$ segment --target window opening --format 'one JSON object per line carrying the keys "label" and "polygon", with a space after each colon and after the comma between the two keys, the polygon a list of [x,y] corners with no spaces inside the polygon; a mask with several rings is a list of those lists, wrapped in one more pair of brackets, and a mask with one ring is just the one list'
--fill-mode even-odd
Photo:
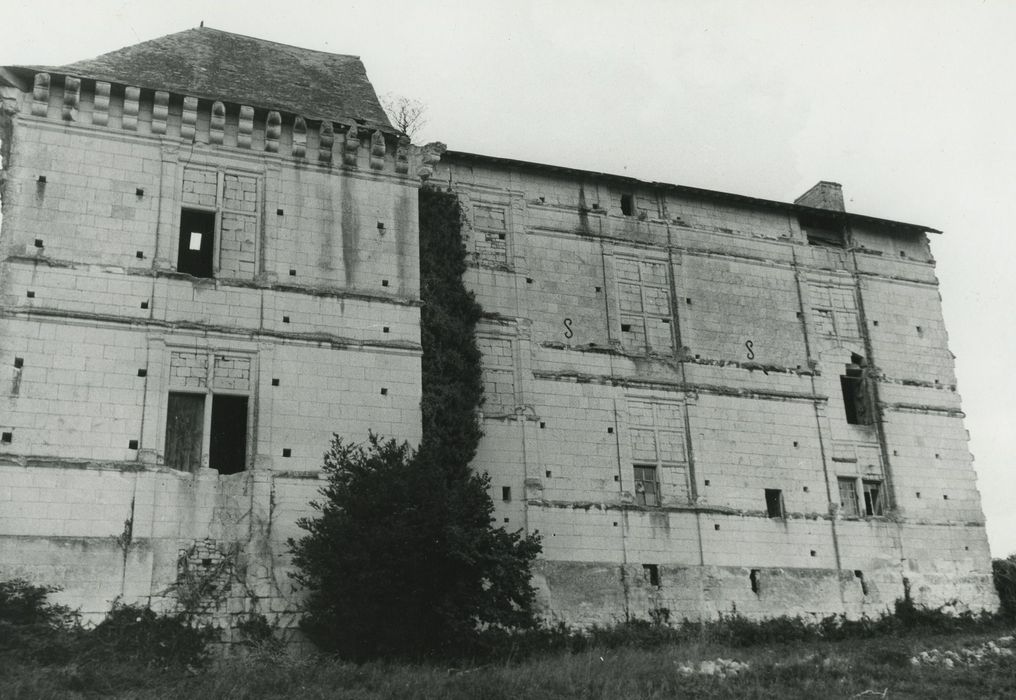
{"label": "window opening", "polygon": [[859,580],[861,587],[863,596],[867,596],[869,592],[867,584],[864,578],[863,572],[860,570],[855,570],[854,573],[855,577]]}
{"label": "window opening", "polygon": [[858,425],[870,425],[873,421],[873,413],[868,395],[866,378],[864,372],[864,360],[861,356],[853,354],[851,358],[852,362],[846,365],[845,372],[840,378],[846,420],[849,424]]}
{"label": "window opening", "polygon": [[873,516],[879,516],[883,515],[883,505],[881,495],[881,481],[865,480],[862,483],[863,487],[865,510],[866,515]]}
{"label": "window opening", "polygon": [[210,453],[210,465],[223,475],[239,473],[245,469],[246,459],[246,444],[248,400],[246,396],[220,395],[213,395],[212,402]]}
{"label": "window opening", "polygon": [[784,505],[783,501],[782,490],[778,489],[765,489],[765,495],[768,517],[773,518],[781,519],[785,517]]}
{"label": "window opening", "polygon": [[629,193],[621,195],[621,206],[622,214],[626,216],[634,216],[634,195]]}
{"label": "window opening", "polygon": [[656,564],[643,564],[643,570],[644,576],[651,586],[658,587],[660,586],[659,566]]}
{"label": "window opening", "polygon": [[213,277],[214,255],[215,213],[206,211],[183,209],[181,215],[180,235],[177,264],[177,271],[197,277]]}
{"label": "window opening", "polygon": [[511,487],[505,485],[502,489],[502,501],[507,502],[511,502]]}
{"label": "window opening", "polygon": [[759,595],[760,593],[760,570],[756,569],[752,569],[750,573],[750,579],[751,589],[754,594]]}
{"label": "window opening", "polygon": [[657,467],[654,465],[634,465],[634,472],[635,492],[636,504],[644,506],[658,506],[660,503],[660,497]]}
{"label": "window opening", "polygon": [[619,320],[622,333],[622,345],[627,351],[642,354],[651,352],[670,354],[674,347],[673,334],[670,322],[671,315],[669,275],[666,262],[651,260],[636,260],[618,257],[615,263],[615,271],[617,278],[617,290],[620,314]]}
{"label": "window opening", "polygon": [[846,516],[858,516],[860,512],[855,478],[839,477],[838,482],[841,513]]}
{"label": "window opening", "polygon": [[806,236],[809,245],[841,248],[845,247],[845,238],[842,225],[832,221],[822,221],[812,218],[799,218],[799,224]]}
{"label": "window opening", "polygon": [[200,468],[201,462],[202,437],[204,414],[205,395],[179,392],[170,392],[168,401],[165,458],[166,465],[182,471],[195,472]]}

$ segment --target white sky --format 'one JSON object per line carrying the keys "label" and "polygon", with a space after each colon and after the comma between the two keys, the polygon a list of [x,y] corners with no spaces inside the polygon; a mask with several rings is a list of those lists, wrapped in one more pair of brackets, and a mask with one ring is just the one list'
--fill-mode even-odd
{"label": "white sky", "polygon": [[932,241],[958,375],[994,556],[1016,553],[1016,474],[1010,465],[1016,446],[1016,351],[1016,277],[1010,274],[1016,244],[1006,231],[1016,214],[1016,3],[1004,1],[908,0],[821,2],[817,0],[729,1],[544,0],[416,2],[215,2],[180,0],[171,2],[0,0],[0,65],[66,63],[195,26],[202,20],[211,27],[308,48],[360,56],[377,91],[416,97],[427,105],[429,122],[416,141],[443,140],[453,149],[609,172],[790,202],[821,178],[842,183],[849,211],[932,226],[946,232]]}

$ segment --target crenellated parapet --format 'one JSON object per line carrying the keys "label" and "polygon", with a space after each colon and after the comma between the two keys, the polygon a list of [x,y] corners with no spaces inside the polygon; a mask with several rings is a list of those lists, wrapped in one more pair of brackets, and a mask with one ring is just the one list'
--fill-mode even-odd
{"label": "crenellated parapet", "polygon": [[192,144],[200,144],[268,154],[319,167],[392,174],[399,177],[427,179],[440,154],[431,147],[417,148],[396,131],[351,120],[328,121],[252,105],[236,104],[201,97],[77,77],[41,72],[35,74],[30,94],[25,95],[22,109],[33,117]]}

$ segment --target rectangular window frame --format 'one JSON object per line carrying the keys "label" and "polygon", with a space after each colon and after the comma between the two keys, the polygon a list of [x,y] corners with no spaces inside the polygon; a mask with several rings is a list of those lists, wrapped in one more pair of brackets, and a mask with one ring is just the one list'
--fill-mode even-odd
{"label": "rectangular window frame", "polygon": [[784,501],[783,493],[782,489],[776,489],[768,488],[764,490],[768,517],[772,519],[786,519],[786,511]]}
{"label": "rectangular window frame", "polygon": [[[216,190],[214,206],[187,201],[185,196],[181,197],[179,206],[180,222],[178,229],[179,235],[175,267],[180,272],[180,253],[186,243],[182,239],[183,215],[185,211],[212,213],[215,217],[212,248],[212,269],[210,275],[191,275],[203,279],[220,279],[224,278],[253,279],[258,273],[260,267],[261,239],[263,224],[261,219],[264,178],[260,172],[238,168],[223,168],[212,165],[197,164],[183,169],[184,179],[188,170],[216,173]],[[253,243],[254,249],[253,256],[254,262],[251,274],[223,275],[222,262],[224,215],[249,219],[253,223],[255,230]],[[252,212],[226,206],[226,178],[231,176],[237,178],[249,178],[254,180],[255,198]]]}
{"label": "rectangular window frame", "polygon": [[844,517],[860,517],[861,513],[860,508],[860,503],[857,491],[857,477],[837,477],[837,479],[840,507],[840,514]]}
{"label": "rectangular window frame", "polygon": [[656,464],[642,463],[633,464],[635,503],[644,507],[659,507],[662,503],[660,490],[659,469]]}
{"label": "rectangular window frame", "polygon": [[[667,260],[645,259],[623,256],[617,256],[616,261],[634,265],[638,272],[637,279],[620,278],[619,274],[615,274],[615,285],[618,303],[618,336],[624,349],[631,353],[672,355],[676,346],[673,328],[673,311],[674,307],[670,284],[671,272]],[[638,286],[640,307],[639,311],[626,310],[622,306],[623,295],[621,289],[622,285]],[[645,278],[645,267],[649,264],[663,265],[666,271],[666,280],[664,285],[648,283]],[[666,313],[656,313],[649,311],[652,301],[650,297],[654,289],[666,302]],[[666,347],[657,347],[652,339],[656,337],[652,331],[658,327],[654,324],[665,325],[667,329]]]}
{"label": "rectangular window frame", "polygon": [[846,422],[851,425],[870,426],[875,423],[874,412],[867,385],[869,381],[864,372],[864,368],[856,364],[848,364],[843,375],[839,377],[845,417]]}
{"label": "rectangular window frame", "polygon": [[[216,210],[195,206],[182,206],[180,212],[179,236],[176,263],[176,271],[203,279],[213,279],[217,277],[218,267],[218,260],[220,217]],[[210,231],[202,231],[198,232],[203,236],[207,234],[210,238],[210,259],[207,266],[207,275],[204,270],[196,271],[194,266],[189,261],[185,262],[184,256],[190,254],[189,237],[194,232],[192,227],[186,227],[186,222],[190,214],[199,214],[212,215],[212,226]]]}
{"label": "rectangular window frame", "polygon": [[[163,464],[171,468],[194,473],[199,469],[212,468],[224,475],[239,473],[249,470],[252,466],[253,452],[256,437],[253,419],[255,414],[254,401],[255,356],[249,353],[226,350],[183,348],[174,347],[170,350],[206,355],[204,387],[175,385],[170,377],[166,394],[166,415],[163,424]],[[169,397],[174,394],[186,394],[204,397],[204,402],[201,431],[201,445],[199,462],[190,469],[182,469],[169,463],[168,444],[170,437],[169,422],[172,418],[169,412]],[[240,470],[224,471],[211,463],[215,397],[231,397],[244,398],[246,402],[246,414],[244,428],[243,466]],[[250,361],[248,390],[215,387],[215,362],[216,358],[242,358]]]}
{"label": "rectangular window frame", "polygon": [[879,517],[884,516],[885,512],[884,496],[885,492],[882,480],[870,479],[862,479],[862,490],[864,501],[865,515],[869,517]]}

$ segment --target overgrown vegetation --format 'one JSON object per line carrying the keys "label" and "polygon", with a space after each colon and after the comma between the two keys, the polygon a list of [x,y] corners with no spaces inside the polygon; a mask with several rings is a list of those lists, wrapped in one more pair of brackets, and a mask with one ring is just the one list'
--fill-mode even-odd
{"label": "overgrown vegetation", "polygon": [[32,683],[19,673],[24,669],[49,677],[61,692],[53,691],[57,697],[68,691],[110,693],[150,686],[166,676],[178,676],[183,672],[194,673],[208,661],[207,645],[215,635],[215,630],[193,627],[184,615],[161,616],[144,606],[116,604],[102,622],[92,628],[82,627],[79,614],[65,606],[49,602],[48,597],[57,588],[33,585],[23,579],[0,582],[0,677],[19,677],[29,685],[0,688],[0,697],[35,696]]}
{"label": "overgrown vegetation", "polygon": [[420,192],[421,265],[422,407],[423,434],[419,450],[370,434],[365,444],[355,444],[336,435],[323,461],[327,484],[313,506],[319,513],[298,523],[308,534],[290,544],[298,572],[295,577],[308,591],[302,628],[321,649],[355,660],[383,657],[459,656],[474,653],[480,643],[481,629],[533,629],[535,592],[530,583],[531,565],[540,548],[538,537],[493,528],[488,479],[469,470],[481,435],[477,413],[483,392],[480,358],[473,331],[482,311],[464,286],[465,252],[461,237],[461,212],[455,195],[427,189]]}
{"label": "overgrown vegetation", "polygon": [[1004,559],[993,559],[993,574],[994,582],[1000,601],[1002,613],[1012,619],[1016,619],[1016,553]]}
{"label": "overgrown vegetation", "polygon": [[[1016,686],[1016,662],[1000,652],[974,661],[932,665],[914,664],[913,657],[927,650],[957,652],[956,658],[970,658],[962,652],[1003,641],[1013,627],[996,617],[952,616],[903,604],[887,619],[850,622],[835,616],[813,625],[792,617],[756,622],[732,615],[718,621],[670,627],[640,620],[582,633],[562,628],[522,631],[488,630],[484,637],[489,654],[469,662],[415,664],[381,661],[359,664],[313,655],[289,655],[276,646],[254,644],[249,654],[218,659],[214,664],[204,664],[204,634],[139,607],[120,606],[92,633],[81,629],[73,612],[47,602],[48,589],[19,581],[0,584],[0,619],[4,632],[39,624],[54,638],[62,638],[74,655],[52,663],[32,654],[19,654],[7,634],[0,635],[0,698],[84,698],[105,695],[138,698],[317,698],[342,699],[419,698],[507,700],[521,697],[588,698],[813,698],[817,697],[962,698],[1007,698]],[[717,659],[736,659],[741,669],[735,674],[709,673]],[[264,618],[254,615],[249,618],[250,636],[270,631]]]}

